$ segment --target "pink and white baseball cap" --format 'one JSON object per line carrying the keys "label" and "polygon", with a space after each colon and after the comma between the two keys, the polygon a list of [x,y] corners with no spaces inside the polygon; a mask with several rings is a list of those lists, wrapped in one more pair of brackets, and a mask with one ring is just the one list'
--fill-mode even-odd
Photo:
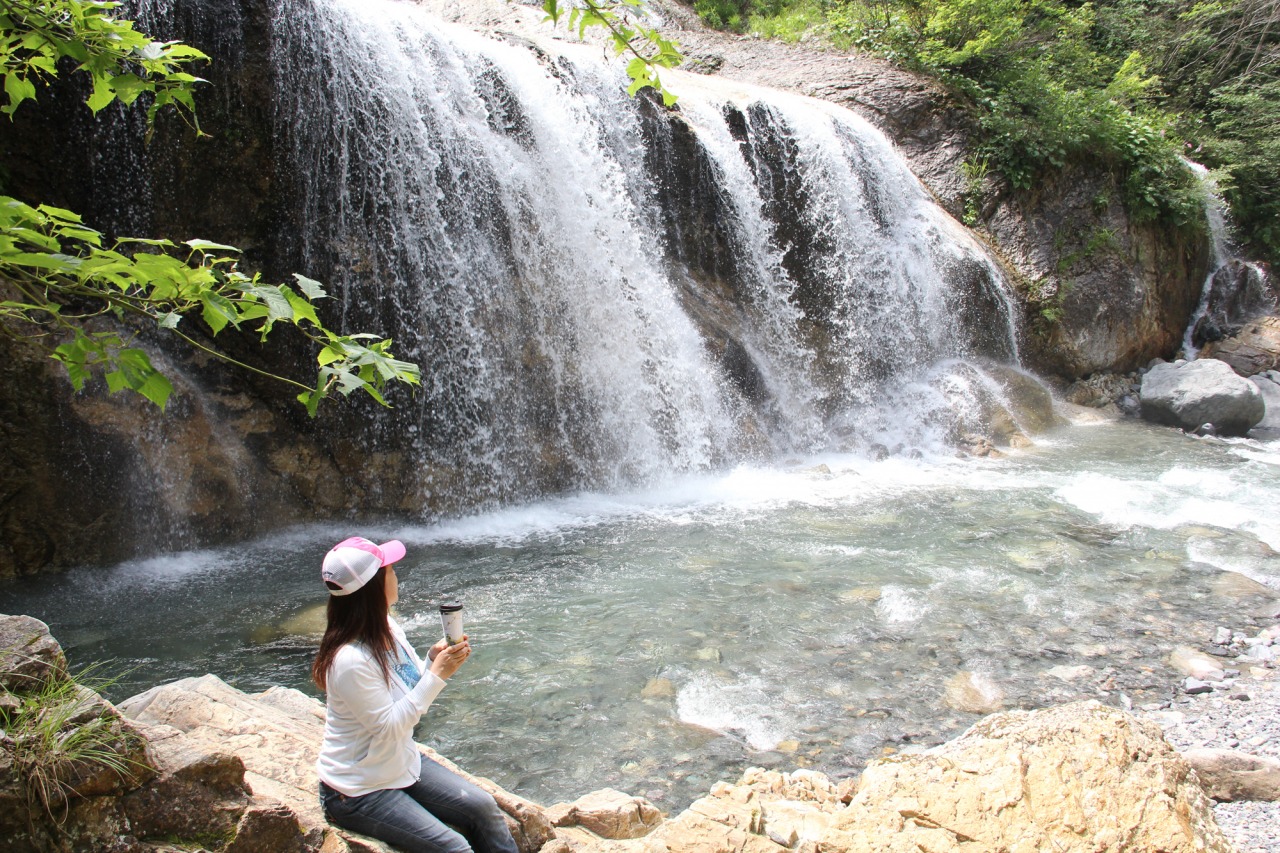
{"label": "pink and white baseball cap", "polygon": [[401,541],[393,540],[378,545],[363,537],[351,537],[337,544],[325,556],[322,568],[322,578],[332,595],[341,596],[352,594],[364,586],[377,572],[379,568],[398,562],[405,556],[406,550]]}

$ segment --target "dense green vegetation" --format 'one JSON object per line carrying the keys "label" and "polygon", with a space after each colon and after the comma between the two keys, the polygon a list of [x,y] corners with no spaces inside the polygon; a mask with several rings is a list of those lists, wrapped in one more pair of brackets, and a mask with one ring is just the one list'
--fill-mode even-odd
{"label": "dense green vegetation", "polygon": [[1280,1],[1272,0],[1103,0],[1094,3],[1065,0],[696,0],[695,8],[712,26],[789,40],[815,36],[841,49],[867,50],[940,80],[971,107],[979,130],[976,157],[966,173],[992,169],[1018,188],[1030,187],[1039,175],[1074,161],[1092,162],[1115,173],[1132,215],[1180,227],[1194,221],[1200,202],[1196,184],[1178,158],[1185,155],[1214,169],[1249,252],[1268,260],[1280,259]]}

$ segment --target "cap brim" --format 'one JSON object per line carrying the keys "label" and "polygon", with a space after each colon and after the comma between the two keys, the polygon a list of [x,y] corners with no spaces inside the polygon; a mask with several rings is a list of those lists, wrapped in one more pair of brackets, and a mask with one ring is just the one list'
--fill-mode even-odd
{"label": "cap brim", "polygon": [[406,553],[405,546],[398,540],[392,540],[380,545],[379,547],[383,554],[383,566],[390,565],[403,559]]}

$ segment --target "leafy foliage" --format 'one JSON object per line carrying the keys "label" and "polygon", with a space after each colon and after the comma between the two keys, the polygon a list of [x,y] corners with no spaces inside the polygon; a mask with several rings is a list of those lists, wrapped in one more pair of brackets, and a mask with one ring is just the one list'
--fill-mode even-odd
{"label": "leafy foliage", "polygon": [[[313,417],[320,401],[335,390],[345,395],[359,390],[386,406],[384,392],[389,383],[419,384],[419,367],[393,357],[390,342],[367,334],[340,335],[323,326],[313,303],[327,294],[318,282],[295,274],[296,287],[266,282],[237,268],[239,249],[198,239],[178,243],[164,239],[119,238],[110,242],[73,212],[46,205],[34,206],[0,195],[0,286],[0,331],[17,337],[51,343],[52,356],[64,365],[77,391],[92,374],[101,371],[111,392],[130,390],[164,408],[173,386],[144,351],[113,326],[104,331],[91,322],[97,317],[138,318],[224,360],[300,388],[299,399]],[[6,105],[1,109],[11,117],[24,102],[36,99],[36,82],[47,82],[67,68],[88,74],[93,86],[86,104],[96,112],[116,100],[128,106],[146,100],[149,129],[161,108],[172,107],[197,131],[193,90],[201,80],[183,69],[206,55],[184,44],[154,41],[111,13],[120,4],[90,0],[0,0],[0,66],[5,76]],[[276,325],[293,325],[319,348],[317,380],[313,386],[245,365],[189,336],[180,325],[187,317],[200,317],[215,336],[229,326],[254,328],[264,340]]]}
{"label": "leafy foliage", "polygon": [[797,5],[780,0],[694,0],[694,9],[704,22],[715,28],[738,32],[742,32],[757,21],[769,20],[783,16]]}
{"label": "leafy foliage", "polygon": [[1254,87],[1249,79],[1252,75],[1244,76],[1214,91],[1209,118],[1215,135],[1208,141],[1210,157],[1220,165],[1226,177],[1219,183],[1233,204],[1238,223],[1273,260],[1280,259],[1280,80],[1273,79]]}
{"label": "leafy foliage", "polygon": [[[653,88],[662,98],[665,106],[672,107],[678,98],[661,83],[658,68],[676,68],[683,60],[678,44],[665,38],[657,29],[648,25],[645,18],[646,0],[578,0],[577,5],[569,6],[567,26],[582,38],[589,27],[601,28],[607,33],[617,56],[629,54],[631,58],[626,69],[631,82],[627,92],[633,96],[645,88]],[[558,24],[566,11],[558,0],[543,0],[543,8],[550,23]]]}
{"label": "leafy foliage", "polygon": [[11,116],[24,101],[36,99],[37,82],[46,82],[59,75],[58,62],[68,59],[76,70],[90,75],[94,89],[86,102],[95,113],[117,100],[131,106],[143,93],[151,95],[147,120],[152,121],[161,109],[172,106],[195,127],[193,84],[204,81],[185,70],[191,63],[208,59],[203,52],[182,43],[156,41],[135,30],[133,22],[114,17],[112,12],[120,3],[89,0],[56,0],[52,2],[33,2],[29,0],[3,0],[0,4],[0,66],[3,70],[7,102],[0,111]]}
{"label": "leafy foliage", "polygon": [[1254,253],[1273,262],[1280,262],[1280,85],[1280,5],[1276,0],[1221,0],[1217,2],[1179,1],[1160,20],[1163,27],[1148,39],[1158,38],[1163,57],[1161,71],[1167,80],[1168,102],[1183,115],[1179,130],[1195,145],[1195,157],[1218,172],[1218,184],[1230,203],[1235,223]]}
{"label": "leafy foliage", "polygon": [[390,381],[417,383],[418,368],[389,355],[389,341],[364,344],[370,335],[339,335],[322,326],[313,303],[327,294],[319,283],[296,274],[298,289],[264,282],[237,269],[237,248],[196,239],[177,244],[168,240],[122,238],[108,246],[102,234],[85,226],[77,214],[45,205],[36,208],[0,195],[0,275],[17,293],[17,298],[0,302],[0,316],[27,334],[71,339],[53,348],[54,357],[64,365],[75,389],[80,390],[91,373],[101,370],[111,391],[134,390],[163,409],[173,386],[153,365],[144,350],[129,346],[119,330],[91,331],[87,322],[96,316],[140,317],[202,349],[213,352],[181,330],[184,317],[198,315],[215,335],[229,326],[238,329],[252,325],[264,340],[276,324],[294,325],[320,348],[318,378],[314,388],[280,376],[274,377],[303,389],[299,399],[313,416],[319,401],[335,388],[345,395],[360,389],[385,406],[383,391]]}
{"label": "leafy foliage", "polygon": [[1056,0],[908,0],[900,3],[844,4],[829,16],[831,31],[849,44],[878,52],[900,63],[939,78],[971,103],[981,131],[978,154],[1017,188],[1029,188],[1043,172],[1060,169],[1069,162],[1091,159],[1116,172],[1123,188],[1125,202],[1136,217],[1181,226],[1196,221],[1203,203],[1195,179],[1181,162],[1181,140],[1171,130],[1173,118],[1149,100],[1156,82],[1139,50],[1099,50],[1095,10],[1091,4],[1072,5]]}
{"label": "leafy foliage", "polygon": [[[811,34],[820,34],[837,47],[867,50],[939,79],[970,104],[982,133],[975,163],[983,160],[1017,187],[1030,186],[1040,174],[1085,157],[1114,171],[1126,203],[1135,215],[1179,226],[1198,216],[1199,193],[1178,157],[1186,152],[1217,171],[1217,182],[1231,204],[1234,222],[1256,256],[1280,261],[1280,92],[1280,2],[1276,0],[1021,0],[785,0],[772,18],[753,16],[749,28],[763,35],[794,39],[796,15],[806,13]],[[710,7],[743,7],[752,0],[706,0]]]}

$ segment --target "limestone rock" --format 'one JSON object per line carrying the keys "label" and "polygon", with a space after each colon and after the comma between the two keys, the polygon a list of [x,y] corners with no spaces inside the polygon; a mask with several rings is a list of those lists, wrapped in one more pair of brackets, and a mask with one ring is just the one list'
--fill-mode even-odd
{"label": "limestone rock", "polygon": [[1251,321],[1236,335],[1219,341],[1207,344],[1199,354],[1203,357],[1211,357],[1227,363],[1237,374],[1246,377],[1280,368],[1280,316],[1266,316]]}
{"label": "limestone rock", "polygon": [[1003,454],[996,450],[992,442],[983,436],[967,433],[958,439],[957,448],[961,454],[983,458],[1001,458]]}
{"label": "limestone rock", "polygon": [[764,834],[763,816],[756,793],[747,788],[731,788],[725,786],[694,802],[681,814],[665,823],[644,840],[647,848],[672,853],[706,853],[713,850],[722,853],[780,853],[786,848]]}
{"label": "limestone rock", "polygon": [[[317,798],[318,781],[314,768],[323,733],[323,704],[295,690],[275,686],[262,694],[250,695],[230,687],[215,676],[207,675],[160,686],[124,701],[120,711],[143,724],[168,726],[183,733],[188,742],[211,752],[231,752],[244,762],[246,784],[254,796],[278,801],[295,813],[307,845],[327,844],[326,838],[342,836],[332,842],[353,849],[383,849],[378,844],[347,833],[335,833],[325,820]],[[469,775],[429,748],[421,747],[431,758],[456,771],[492,794],[505,812],[521,853],[534,853],[555,833],[541,809],[484,779]]]}
{"label": "limestone rock", "polygon": [[662,814],[654,805],[644,798],[632,796],[613,789],[604,789],[584,795],[571,803],[554,805],[547,810],[547,817],[555,827],[580,826],[603,838],[612,839],[636,838],[645,835],[662,823]]}
{"label": "limestone rock", "polygon": [[18,692],[29,688],[46,679],[53,673],[66,670],[66,661],[59,643],[52,637],[46,624],[38,619],[24,615],[0,615],[0,687],[13,692]]}
{"label": "limestone rock", "polygon": [[833,814],[810,802],[787,800],[772,800],[761,804],[762,829],[769,839],[785,847],[794,849],[803,843],[813,844],[823,837],[833,823]]}
{"label": "limestone rock", "polygon": [[296,814],[282,803],[264,802],[255,804],[244,811],[237,825],[234,838],[223,853],[258,853],[265,850],[274,853],[300,853],[304,848],[304,838]]}
{"label": "limestone rock", "polygon": [[1215,800],[1222,801],[1257,800],[1270,801],[1280,800],[1280,760],[1227,749],[1198,748],[1185,751],[1182,755],[1195,771],[1206,793]]}
{"label": "limestone rock", "polygon": [[641,692],[641,697],[645,699],[664,699],[673,698],[676,694],[674,683],[669,679],[661,677],[656,677],[650,679],[645,685]]}
{"label": "limestone rock", "polygon": [[[1063,419],[1055,412],[1052,395],[1047,387],[1040,380],[1028,373],[1010,365],[990,364],[984,370],[999,383],[1004,395],[1003,402],[1009,421],[1003,428],[1003,432],[997,430],[996,441],[1007,443],[1016,432],[1037,435],[1063,423]],[[1002,426],[998,421],[997,427]]]}
{"label": "limestone rock", "polygon": [[1136,399],[1139,389],[1139,384],[1133,376],[1109,373],[1097,373],[1071,384],[1064,393],[1065,400],[1073,404],[1095,408],[1102,408],[1112,405],[1118,406],[1122,399],[1131,396]]}
{"label": "limestone rock", "polygon": [[1092,675],[1094,672],[1094,668],[1084,664],[1072,666],[1064,665],[1055,666],[1046,671],[1045,675],[1069,682]]}
{"label": "limestone rock", "polygon": [[1217,681],[1223,679],[1222,661],[1185,645],[1174,649],[1167,660],[1171,666],[1190,677],[1204,681]]}
{"label": "limestone rock", "polygon": [[1233,849],[1215,824],[1210,804],[1185,761],[1163,740],[1159,727],[1095,702],[1083,702],[1035,712],[1013,711],[988,717],[955,740],[927,752],[899,755],[872,763],[863,774],[859,791],[819,843],[822,851],[902,851],[1055,851],[1059,853],[1193,853],[1229,853]]}
{"label": "limestone rock", "polygon": [[1202,359],[1195,361],[1156,365],[1144,375],[1140,392],[1141,414],[1145,420],[1193,431],[1205,423],[1212,423],[1221,435],[1242,435],[1262,420],[1265,410],[1261,394],[1253,384],[1239,376],[1226,363],[1213,359]]}
{"label": "limestone rock", "polygon": [[157,766],[161,768],[160,776],[153,784],[129,794],[123,800],[122,809],[137,834],[143,837],[191,838],[217,836],[231,839],[252,795],[245,783],[245,766],[239,757],[225,751],[204,749],[176,729],[168,726],[143,727]]}
{"label": "limestone rock", "polygon": [[743,775],[739,784],[751,788],[762,796],[787,800],[826,803],[841,799],[841,787],[833,784],[826,775],[815,771],[801,769],[786,773],[758,768],[749,768]]}
{"label": "limestone rock", "polygon": [[1278,595],[1275,590],[1239,572],[1224,571],[1216,575],[1212,583],[1212,588],[1215,593],[1224,597],[1239,599],[1262,597],[1274,599]]}
{"label": "limestone rock", "polygon": [[1047,387],[1037,379],[1016,368],[996,363],[983,363],[980,369],[973,365],[957,365],[952,368],[947,379],[936,379],[933,386],[946,398],[952,393],[948,386],[951,379],[959,380],[972,396],[972,406],[956,412],[957,419],[952,429],[952,440],[960,452],[972,456],[998,458],[1002,455],[994,448],[1006,446],[1026,446],[1031,443],[1028,436],[1040,433],[1063,422],[1054,410],[1053,399]]}

